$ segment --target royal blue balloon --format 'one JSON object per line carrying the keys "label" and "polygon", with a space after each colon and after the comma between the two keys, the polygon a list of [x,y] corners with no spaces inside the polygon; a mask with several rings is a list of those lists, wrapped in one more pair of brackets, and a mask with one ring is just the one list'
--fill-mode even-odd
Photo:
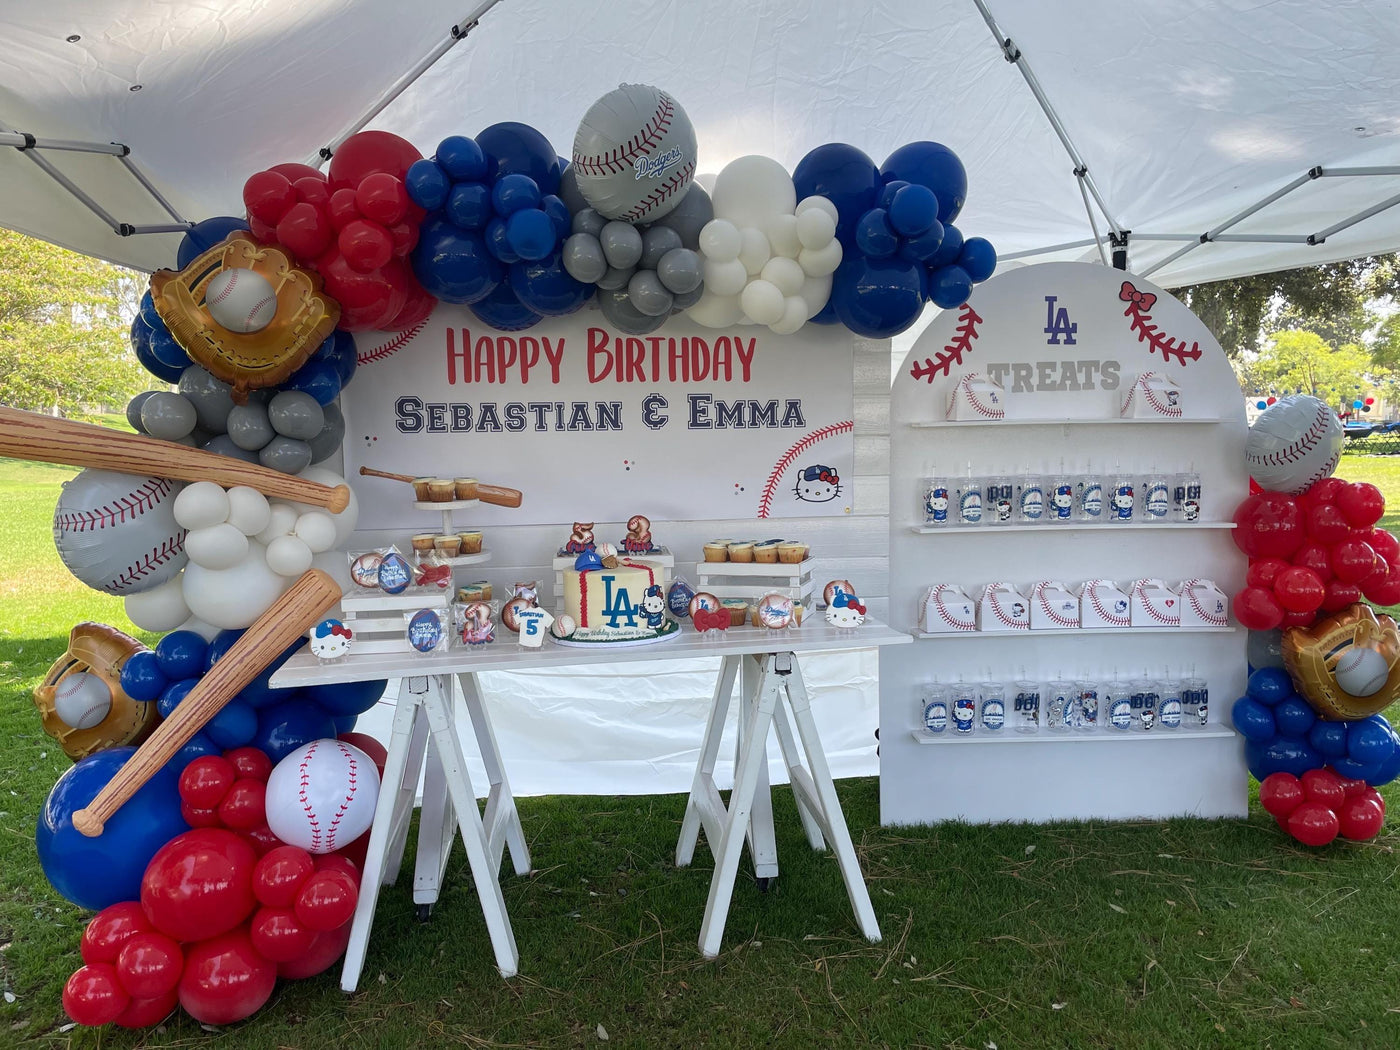
{"label": "royal blue balloon", "polygon": [[486,184],[478,182],[463,182],[455,185],[449,193],[445,208],[445,214],[452,223],[463,230],[482,230],[492,217],[491,191]]}
{"label": "royal blue balloon", "polygon": [[172,367],[161,362],[151,352],[150,341],[139,344],[134,344],[133,349],[138,362],[149,372],[164,382],[173,384],[178,383],[181,374],[188,365],[181,367]]}
{"label": "royal blue balloon", "polygon": [[209,642],[206,657],[205,667],[206,671],[232,647],[241,636],[245,633],[245,629],[227,629],[221,631]]}
{"label": "royal blue balloon", "polygon": [[222,754],[222,750],[203,730],[194,734],[180,749],[171,761],[170,765],[180,773],[191,762],[199,758],[207,756],[218,756]]}
{"label": "royal blue balloon", "polygon": [[523,174],[507,174],[499,177],[492,186],[491,199],[493,210],[502,217],[508,217],[524,209],[534,209],[539,206],[541,199],[540,189],[533,179]]}
{"label": "royal blue balloon", "polygon": [[180,813],[178,775],[183,766],[174,761],[159,769],[105,823],[103,834],[89,839],[72,826],[72,815],[90,804],[118,770],[137,752],[133,747],[113,747],[80,760],[57,780],[47,798],[36,825],[36,847],[44,873],[58,893],[81,908],[99,910],[119,901],[139,899],[141,881],[147,864],[161,846],[188,828]]}
{"label": "royal blue balloon", "polygon": [[185,350],[174,338],[165,325],[150,328],[149,341],[149,355],[166,368],[181,371],[188,367],[192,362]]}
{"label": "royal blue balloon", "polygon": [[579,310],[595,296],[595,286],[577,281],[564,269],[560,251],[555,250],[542,260],[516,263],[510,267],[510,285],[520,302],[535,313],[545,316],[563,316]]}
{"label": "royal blue balloon", "polygon": [[571,233],[571,216],[567,206],[563,200],[556,195],[545,195],[541,201],[541,208],[549,217],[555,228],[556,239],[562,241]]}
{"label": "royal blue balloon", "polygon": [[412,254],[411,260],[414,272],[425,289],[440,300],[451,303],[472,303],[488,295],[505,277],[504,269],[488,250],[485,241],[479,234],[466,232],[443,220],[430,219],[422,226],[418,243]]}
{"label": "royal blue balloon", "polygon": [[900,147],[890,154],[880,169],[880,175],[886,182],[898,179],[925,187],[935,195],[939,204],[937,218],[945,224],[955,219],[962,208],[967,195],[967,176],[963,164],[952,150],[941,144],[929,141],[915,141]]}
{"label": "royal blue balloon", "polygon": [[157,701],[157,708],[162,718],[169,718],[178,705],[199,681],[198,677],[191,677],[170,682],[162,692]]}
{"label": "royal blue balloon", "polygon": [[524,262],[535,262],[548,258],[556,246],[557,240],[554,223],[545,212],[536,208],[514,212],[506,222],[506,235],[512,249]]}
{"label": "royal blue balloon", "polygon": [[527,329],[539,322],[542,316],[523,304],[516,294],[509,281],[502,281],[490,294],[469,306],[474,315],[486,324],[503,331],[519,331]]}
{"label": "royal blue balloon", "polygon": [[798,202],[812,195],[826,196],[838,210],[837,235],[844,245],[853,244],[856,225],[862,215],[875,206],[885,185],[873,161],[856,147],[841,143],[829,143],[815,148],[800,161],[792,174]]}
{"label": "royal blue balloon", "polygon": [[131,348],[140,359],[143,353],[149,356],[149,346],[151,329],[139,314],[134,318],[129,330],[129,340]]}
{"label": "royal blue balloon", "polygon": [[1278,737],[1269,742],[1246,741],[1245,748],[1246,764],[1251,774],[1260,781],[1275,772],[1286,772],[1299,777],[1310,769],[1320,768],[1324,763],[1322,757],[1300,740]]}
{"label": "royal blue balloon", "polygon": [[1390,758],[1382,763],[1368,782],[1377,787],[1391,782],[1400,776],[1400,733],[1392,728],[1392,738],[1396,745]]}
{"label": "royal blue balloon", "polygon": [[177,269],[184,269],[199,255],[224,241],[229,234],[236,231],[249,229],[245,218],[232,216],[215,216],[197,223],[183,236],[177,252]]}
{"label": "royal blue balloon", "polygon": [[1248,696],[1244,696],[1235,701],[1232,710],[1232,720],[1235,728],[1245,739],[1259,743],[1267,743],[1277,737],[1277,727],[1272,711]]}
{"label": "royal blue balloon", "polygon": [[485,240],[488,251],[500,262],[508,265],[520,261],[520,257],[511,246],[505,221],[497,217],[491,219],[488,223],[485,230]]}
{"label": "royal blue balloon", "polygon": [[864,213],[857,222],[855,232],[855,243],[858,249],[870,258],[886,258],[893,255],[900,245],[899,238],[891,227],[888,214],[884,209],[874,208]]}
{"label": "royal blue balloon", "polygon": [[357,366],[357,350],[352,333],[337,328],[321,345],[313,356],[315,360],[330,361],[334,366],[342,388],[350,383]]}
{"label": "royal blue balloon", "polygon": [[1379,766],[1388,762],[1395,751],[1395,740],[1388,722],[1378,715],[1367,719],[1349,723],[1347,729],[1347,756],[1354,761],[1368,765]]}
{"label": "royal blue balloon", "polygon": [[161,671],[169,680],[197,677],[203,673],[209,645],[202,636],[191,630],[177,630],[166,635],[158,642],[154,651]]}
{"label": "royal blue balloon", "polygon": [[901,189],[912,184],[903,180],[892,180],[885,183],[884,187],[880,194],[878,201],[878,207],[883,209],[888,210],[893,200],[894,195]]}
{"label": "royal blue balloon", "polygon": [[979,283],[988,279],[995,270],[997,259],[995,250],[989,241],[980,237],[966,238],[958,258],[958,265],[962,267],[974,282]]}
{"label": "royal blue balloon", "polygon": [[488,164],[486,156],[479,144],[471,138],[458,135],[445,138],[438,145],[435,157],[436,161],[453,180],[480,182],[486,179],[488,172]]}
{"label": "royal blue balloon", "polygon": [[140,298],[138,309],[138,317],[146,324],[147,328],[153,328],[164,323],[161,319],[154,305],[153,297],[148,289]]}
{"label": "royal blue balloon", "polygon": [[372,708],[382,697],[388,684],[387,680],[370,680],[356,682],[319,685],[307,688],[303,691],[308,698],[334,717],[363,714]]}
{"label": "royal blue balloon", "polygon": [[258,723],[258,716],[253,707],[237,698],[229,702],[206,723],[203,730],[213,742],[221,748],[227,750],[244,746],[250,743],[256,734]]}
{"label": "royal blue balloon", "polygon": [[936,219],[925,232],[915,237],[902,239],[898,253],[900,257],[910,261],[926,262],[939,252],[945,236],[945,228]]}
{"label": "royal blue balloon", "polygon": [[335,362],[313,359],[309,360],[298,369],[289,380],[282,384],[280,389],[307,393],[323,406],[330,404],[339,396],[342,385],[338,368]]}
{"label": "royal blue balloon", "polygon": [[1347,753],[1347,724],[1340,722],[1330,722],[1317,720],[1308,733],[1308,744],[1325,757],[1331,758],[1344,757]]}
{"label": "royal blue balloon", "polygon": [[1294,694],[1294,688],[1291,680],[1284,668],[1262,668],[1252,673],[1247,681],[1246,694],[1266,706],[1272,706]]}
{"label": "royal blue balloon", "polygon": [[871,338],[887,338],[906,330],[917,319],[923,307],[923,287],[918,265],[895,259],[877,260],[857,255],[846,258],[836,272],[831,294],[837,316],[845,326],[858,334]]}
{"label": "royal blue balloon", "polygon": [[155,701],[170,682],[161,670],[154,651],[143,650],[134,654],[123,664],[120,674],[120,685],[123,692],[134,701]]}
{"label": "royal blue balloon", "polygon": [[452,188],[452,181],[445,170],[433,159],[420,159],[411,165],[404,179],[405,187],[410,199],[423,208],[430,211],[441,208]]}
{"label": "royal blue balloon", "polygon": [[928,271],[928,299],[942,309],[952,309],[960,306],[966,302],[972,291],[972,281],[968,274],[956,265],[945,265]]}
{"label": "royal blue balloon", "polygon": [[1256,402],[1256,409],[1263,410],[1267,408],[1267,402],[1261,400]]}
{"label": "royal blue balloon", "polygon": [[258,725],[251,744],[266,753],[274,765],[288,754],[311,741],[335,736],[333,718],[316,704],[303,699],[295,699],[264,708],[258,712]]}
{"label": "royal blue balloon", "polygon": [[513,174],[525,175],[534,180],[541,194],[557,194],[560,183],[560,165],[558,155],[545,136],[534,128],[519,122],[503,122],[488,127],[476,136],[476,141],[486,156],[489,176],[493,178]]}
{"label": "royal blue balloon", "polygon": [[1273,713],[1279,735],[1295,739],[1304,739],[1317,720],[1316,713],[1300,696],[1292,695],[1273,706]]}
{"label": "royal blue balloon", "polygon": [[943,266],[955,265],[960,256],[964,241],[963,235],[957,227],[940,220],[944,230],[944,236],[938,248],[926,262],[930,270],[935,270]]}
{"label": "royal blue balloon", "polygon": [[335,727],[335,735],[338,737],[348,732],[352,732],[358,719],[358,715],[347,715],[343,716],[333,716],[333,723]]}
{"label": "royal blue balloon", "polygon": [[261,708],[282,699],[282,694],[270,687],[269,680],[273,671],[270,669],[265,671],[246,686],[237,695],[237,699],[255,709]]}
{"label": "royal blue balloon", "polygon": [[1380,763],[1369,763],[1361,762],[1348,758],[1333,759],[1329,764],[1338,774],[1351,779],[1360,780],[1372,783],[1374,779],[1379,777],[1382,767]]}
{"label": "royal blue balloon", "polygon": [[928,230],[932,224],[938,220],[938,202],[932,191],[921,185],[911,184],[900,189],[892,196],[889,208],[889,218],[891,226],[901,236],[914,237]]}

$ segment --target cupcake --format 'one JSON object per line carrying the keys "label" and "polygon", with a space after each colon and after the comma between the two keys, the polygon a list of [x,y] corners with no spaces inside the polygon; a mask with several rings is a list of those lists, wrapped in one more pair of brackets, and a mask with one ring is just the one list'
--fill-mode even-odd
{"label": "cupcake", "polygon": [[439,479],[435,478],[429,482],[430,502],[449,502],[455,498],[455,483],[450,479]]}
{"label": "cupcake", "polygon": [[455,499],[460,500],[477,499],[478,483],[476,478],[454,478]]}
{"label": "cupcake", "polygon": [[783,541],[778,546],[778,558],[780,562],[788,564],[797,564],[805,559],[808,549],[806,545],[796,541]]}
{"label": "cupcake", "polygon": [[780,542],[770,540],[754,544],[754,553],[753,560],[758,563],[770,564],[777,563],[779,559]]}
{"label": "cupcake", "polygon": [[710,541],[703,546],[704,561],[713,563],[724,562],[728,560],[728,546],[731,541],[724,539]]}
{"label": "cupcake", "polygon": [[461,547],[461,540],[459,536],[454,534],[434,536],[434,549],[445,557],[455,557],[459,555]]}
{"label": "cupcake", "polygon": [[435,546],[434,542],[435,538],[434,534],[414,534],[411,538],[411,544],[413,550],[421,553],[433,550]]}
{"label": "cupcake", "polygon": [[483,543],[483,533],[479,531],[463,531],[458,534],[460,541],[462,554],[481,554]]}
{"label": "cupcake", "polygon": [[428,502],[432,500],[431,489],[430,487],[433,479],[429,477],[415,477],[412,483],[415,494],[415,499],[421,502]]}
{"label": "cupcake", "polygon": [[727,547],[728,560],[737,563],[751,563],[754,559],[754,545],[751,541],[731,542]]}
{"label": "cupcake", "polygon": [[803,602],[800,600],[794,600],[793,605],[793,622],[795,626],[800,626],[802,622],[805,609]]}
{"label": "cupcake", "polygon": [[737,598],[725,598],[720,600],[722,606],[730,615],[730,626],[735,627],[744,626],[749,617],[749,604],[745,599]]}

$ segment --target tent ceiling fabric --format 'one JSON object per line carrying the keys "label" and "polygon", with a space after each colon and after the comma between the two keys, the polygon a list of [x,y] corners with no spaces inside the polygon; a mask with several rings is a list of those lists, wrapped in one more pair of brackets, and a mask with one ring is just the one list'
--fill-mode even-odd
{"label": "tent ceiling fabric", "polygon": [[[508,119],[533,124],[567,155],[578,119],[594,99],[624,80],[659,84],[679,98],[696,126],[702,172],[749,152],[772,156],[791,169],[810,148],[827,141],[850,141],[878,160],[906,141],[930,137],[954,147],[969,168],[970,194],[960,226],[1010,254],[1084,240],[1092,235],[1069,158],[1016,67],[1006,62],[973,0],[855,4],[761,0],[645,4],[612,0],[501,0],[472,32],[370,124],[404,135],[429,155],[440,138]],[[1137,234],[1200,234],[1316,166],[1400,165],[1400,13],[1395,2],[1196,0],[986,0],[1001,28],[1020,48],[1086,162],[1116,222]],[[201,0],[48,0],[0,7],[0,127],[44,137],[119,142],[186,219],[241,212],[241,183],[248,175],[278,161],[307,159],[353,124],[470,9],[470,2],[353,0]],[[0,224],[143,270],[171,264],[176,235],[114,235],[18,150],[0,147]],[[1234,243],[1200,246],[1152,275],[1170,286],[1400,249],[1400,206],[1328,238],[1324,245]],[[1400,192],[1400,175],[1317,179],[1229,231],[1233,233],[1312,234]],[[164,223],[170,219],[114,158],[46,152],[46,156],[124,223]],[[1131,241],[1130,268],[1142,272],[1181,248],[1184,242]],[[1098,258],[1092,245],[1039,258]]]}

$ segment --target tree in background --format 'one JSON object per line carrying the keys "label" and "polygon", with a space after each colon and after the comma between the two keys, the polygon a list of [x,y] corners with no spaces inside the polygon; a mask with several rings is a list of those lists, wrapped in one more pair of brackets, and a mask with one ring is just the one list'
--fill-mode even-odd
{"label": "tree in background", "polygon": [[1355,343],[1334,347],[1314,331],[1289,330],[1272,334],[1261,350],[1240,355],[1236,362],[1236,370],[1247,393],[1308,393],[1334,405],[1341,401],[1350,404],[1354,391],[1371,386],[1372,359],[1365,349]]}
{"label": "tree in background", "polygon": [[90,405],[119,405],[150,385],[151,378],[138,364],[130,348],[127,333],[141,288],[137,274],[7,230],[0,229],[0,403],[31,410],[75,413]]}

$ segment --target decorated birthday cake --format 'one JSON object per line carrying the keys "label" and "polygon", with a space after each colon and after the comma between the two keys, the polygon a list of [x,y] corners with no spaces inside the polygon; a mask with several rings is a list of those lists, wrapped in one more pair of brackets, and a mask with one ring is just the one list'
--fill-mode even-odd
{"label": "decorated birthday cake", "polygon": [[[574,626],[565,636],[555,636],[564,644],[639,644],[672,636],[680,627],[667,613],[665,566],[660,561],[629,553],[619,552],[610,544],[593,544],[590,527],[575,523],[573,535],[564,550],[576,556],[573,565],[562,572],[562,618]],[[628,525],[632,548],[638,550],[660,550],[651,546],[646,520],[634,518]],[[583,548],[571,552],[570,545]],[[640,520],[642,529],[633,527]]]}

